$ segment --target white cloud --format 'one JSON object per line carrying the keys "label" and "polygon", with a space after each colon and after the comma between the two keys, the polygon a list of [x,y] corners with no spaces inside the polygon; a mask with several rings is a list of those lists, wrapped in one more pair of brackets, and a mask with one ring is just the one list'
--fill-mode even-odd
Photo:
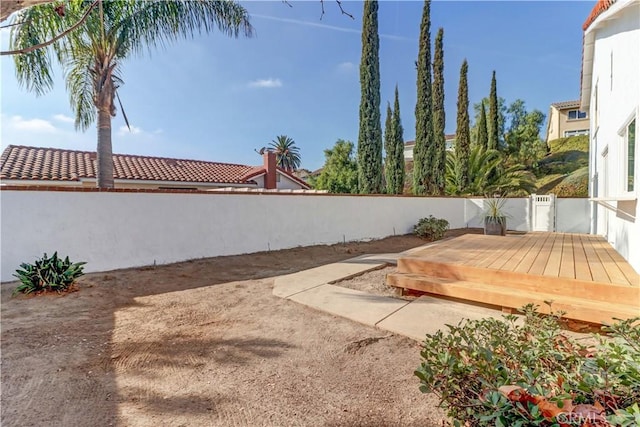
{"label": "white cloud", "polygon": [[29,119],[25,119],[21,116],[15,115],[10,118],[10,126],[17,130],[40,133],[55,133],[57,129],[53,125],[52,123],[46,120],[37,118]]}
{"label": "white cloud", "polygon": [[143,134],[145,132],[140,128],[135,126],[131,126],[130,129],[126,126],[122,125],[118,130],[117,135],[121,136],[130,135],[128,134],[135,135]]}
{"label": "white cloud", "polygon": [[63,114],[56,114],[52,117],[56,120],[65,123],[73,123],[76,121],[71,117],[67,116]]}
{"label": "white cloud", "polygon": [[356,65],[354,63],[347,61],[339,64],[338,63],[337,69],[340,71],[345,72],[349,72],[356,69]]}
{"label": "white cloud", "polygon": [[248,87],[253,88],[275,88],[282,87],[282,81],[279,79],[267,78],[269,79],[260,79],[252,81],[248,83]]}
{"label": "white cloud", "polygon": [[95,149],[95,130],[86,133],[78,132],[65,126],[59,128],[54,126],[54,123],[41,119],[25,119],[21,116],[0,114],[0,126],[2,130],[2,137],[0,140],[0,149],[4,149],[7,145],[18,145],[48,147],[54,147],[67,149],[88,150]]}

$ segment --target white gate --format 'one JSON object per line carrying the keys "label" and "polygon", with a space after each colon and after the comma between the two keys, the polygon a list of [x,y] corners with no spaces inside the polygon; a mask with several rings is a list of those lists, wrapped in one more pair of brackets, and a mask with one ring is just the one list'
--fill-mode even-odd
{"label": "white gate", "polygon": [[545,195],[541,195],[531,194],[532,202],[532,231],[546,231],[548,232],[555,231],[555,197],[553,194]]}

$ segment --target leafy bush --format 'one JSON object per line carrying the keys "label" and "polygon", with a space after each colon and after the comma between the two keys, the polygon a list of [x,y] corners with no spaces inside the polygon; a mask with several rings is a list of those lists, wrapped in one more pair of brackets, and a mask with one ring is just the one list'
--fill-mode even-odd
{"label": "leafy bush", "polygon": [[575,135],[577,136],[566,137],[553,140],[549,141],[549,147],[551,152],[554,153],[568,151],[577,151],[588,152],[589,148],[589,135]]}
{"label": "leafy bush", "polygon": [[22,283],[15,289],[14,294],[21,292],[27,294],[34,292],[51,291],[64,291],[79,277],[83,275],[83,266],[86,262],[71,263],[68,256],[63,259],[59,258],[56,251],[51,257],[47,257],[46,252],[42,259],[36,260],[34,264],[22,263],[14,275]]}
{"label": "leafy bush", "polygon": [[431,215],[427,218],[423,218],[419,220],[418,224],[414,226],[414,234],[420,237],[433,241],[441,239],[449,228],[449,222],[444,219],[439,219],[434,217]]}
{"label": "leafy bush", "polygon": [[575,171],[566,177],[550,191],[560,197],[588,197],[588,183],[589,179],[588,172],[588,166]]}
{"label": "leafy bush", "polygon": [[427,335],[421,354],[423,363],[415,373],[421,381],[420,391],[435,393],[440,399],[440,403],[456,426],[547,426],[559,427],[582,426],[639,425],[640,411],[637,404],[640,400],[640,318],[622,321],[605,329],[611,337],[599,337],[592,341],[598,345],[588,347],[568,337],[562,332],[558,316],[539,316],[535,307],[531,305],[524,308],[525,318],[522,324],[514,315],[504,316],[504,320],[488,319],[461,322],[458,326],[448,326],[448,333],[441,331]]}

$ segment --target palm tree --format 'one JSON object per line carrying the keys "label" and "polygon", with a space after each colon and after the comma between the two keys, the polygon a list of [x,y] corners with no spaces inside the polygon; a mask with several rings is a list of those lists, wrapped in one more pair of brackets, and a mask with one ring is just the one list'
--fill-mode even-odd
{"label": "palm tree", "polygon": [[478,144],[474,144],[471,149],[469,158],[468,185],[463,188],[461,165],[453,151],[448,153],[446,164],[446,194],[451,195],[492,196],[496,195],[505,196],[520,196],[530,194],[536,190],[535,176],[521,165],[506,166],[500,151],[489,149],[485,149]]}
{"label": "palm tree", "polygon": [[[123,83],[121,72],[122,62],[131,55],[144,53],[159,45],[163,46],[172,41],[217,28],[229,36],[238,37],[241,33],[250,38],[253,31],[247,11],[233,0],[159,1],[115,0],[110,1],[69,0],[63,3],[63,9],[55,3],[40,4],[23,10],[16,14],[10,40],[10,49],[27,51],[14,56],[18,81],[28,90],[41,96],[53,87],[51,57],[55,58],[62,68],[75,118],[76,129],[85,130],[97,119],[97,186],[101,188],[113,187],[113,168],[111,130],[111,121],[116,113],[117,90]],[[62,33],[66,34],[45,48],[28,50],[33,46],[55,38]],[[75,30],[67,32],[77,22],[82,22]]]}
{"label": "palm tree", "polygon": [[270,146],[276,154],[277,161],[277,165],[288,171],[294,171],[298,169],[301,163],[300,149],[295,145],[295,141],[291,138],[285,135],[279,135],[270,144]]}

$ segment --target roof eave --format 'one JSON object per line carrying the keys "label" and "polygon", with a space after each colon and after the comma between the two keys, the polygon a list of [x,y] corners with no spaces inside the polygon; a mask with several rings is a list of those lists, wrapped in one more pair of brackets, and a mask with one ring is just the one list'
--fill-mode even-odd
{"label": "roof eave", "polygon": [[593,59],[595,39],[595,36],[592,25],[584,35],[582,69],[581,83],[580,102],[580,109],[586,112],[589,108],[591,99],[591,91],[593,71]]}
{"label": "roof eave", "polygon": [[618,18],[620,11],[627,7],[632,6],[637,7],[639,3],[635,0],[617,0],[609,5],[605,10],[601,11],[595,19],[584,28],[583,55],[582,67],[581,88],[580,105],[581,109],[588,109],[590,105],[591,92],[593,72],[593,60],[595,40],[595,33],[607,22]]}

